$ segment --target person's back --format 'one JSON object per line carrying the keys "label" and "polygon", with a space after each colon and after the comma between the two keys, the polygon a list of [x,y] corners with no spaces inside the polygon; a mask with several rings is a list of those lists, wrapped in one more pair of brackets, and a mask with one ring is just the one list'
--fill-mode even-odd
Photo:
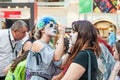
{"label": "person's back", "polygon": [[[51,79],[54,74],[56,70],[57,69],[52,61],[53,56],[52,58],[53,55],[54,57],[54,50],[50,47],[51,46],[47,44],[42,42],[43,41],[38,40],[34,42],[37,43],[35,42],[39,43],[37,44],[42,43],[44,46],[41,51],[37,52],[30,51],[28,56],[27,59],[27,63],[26,68],[27,76],[29,77],[25,77],[28,79],[26,80],[29,80],[30,77],[30,80],[40,80],[44,78],[46,78]],[[31,74],[31,76],[28,75]],[[39,77],[40,76],[42,77]]]}
{"label": "person's back", "polygon": [[85,67],[86,69],[85,73],[83,74],[79,80],[88,80],[88,68],[89,68],[87,64],[88,64],[88,60],[89,62],[87,51],[90,55],[91,59],[91,65],[92,63],[91,68],[91,80],[96,80],[97,72],[98,68],[97,59],[96,61],[96,56],[94,54],[93,50],[81,50],[76,56],[73,62],[73,63],[77,63]]}

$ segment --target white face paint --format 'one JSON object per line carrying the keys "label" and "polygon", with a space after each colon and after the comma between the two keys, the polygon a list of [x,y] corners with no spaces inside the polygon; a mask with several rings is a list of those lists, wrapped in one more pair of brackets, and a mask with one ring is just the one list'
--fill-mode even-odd
{"label": "white face paint", "polygon": [[78,34],[79,33],[75,32],[70,34],[71,36],[70,42],[71,44],[75,44],[75,43],[77,39]]}
{"label": "white face paint", "polygon": [[57,25],[55,24],[51,21],[50,23],[45,26],[45,33],[50,36],[54,36],[52,37],[56,36],[57,32]]}

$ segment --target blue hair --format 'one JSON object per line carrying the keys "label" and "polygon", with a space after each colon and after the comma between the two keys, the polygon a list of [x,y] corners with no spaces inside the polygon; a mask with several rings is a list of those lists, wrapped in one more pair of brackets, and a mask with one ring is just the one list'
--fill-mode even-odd
{"label": "blue hair", "polygon": [[56,24],[56,20],[52,17],[50,16],[46,16],[44,17],[39,20],[38,21],[37,25],[38,29],[42,29],[45,25],[49,24],[50,20],[51,21],[55,24]]}

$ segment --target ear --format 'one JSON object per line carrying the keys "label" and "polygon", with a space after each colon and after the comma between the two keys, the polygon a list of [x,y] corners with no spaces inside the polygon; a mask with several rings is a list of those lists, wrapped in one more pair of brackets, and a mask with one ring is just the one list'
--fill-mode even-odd
{"label": "ear", "polygon": [[45,29],[41,29],[40,31],[41,33],[45,33]]}
{"label": "ear", "polygon": [[43,33],[45,32],[45,29],[43,29],[39,30]]}

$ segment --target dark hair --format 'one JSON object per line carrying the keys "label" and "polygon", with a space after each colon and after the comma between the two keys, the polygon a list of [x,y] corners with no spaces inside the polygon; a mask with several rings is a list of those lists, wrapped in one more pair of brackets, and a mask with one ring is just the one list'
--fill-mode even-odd
{"label": "dark hair", "polygon": [[65,48],[64,52],[67,53],[69,48],[69,39],[68,38],[64,38],[64,44]]}
{"label": "dark hair", "polygon": [[100,33],[99,29],[95,28],[97,32],[98,35],[100,35]]}
{"label": "dark hair", "polygon": [[78,27],[76,23],[78,21],[73,21],[72,23],[72,27],[73,31],[78,32],[79,25]]}
{"label": "dark hair", "polygon": [[28,54],[29,50],[27,51],[23,51],[25,52],[21,53],[21,55],[16,58],[12,64],[10,68],[10,69],[13,73],[15,69],[18,64],[19,63],[24,60],[25,60]]}
{"label": "dark hair", "polygon": [[[120,40],[118,40],[115,45],[119,55],[119,62],[120,60]],[[120,69],[117,75],[120,77]]]}
{"label": "dark hair", "polygon": [[90,49],[94,50],[96,56],[99,56],[100,52],[100,47],[98,43],[97,37],[97,33],[96,30],[92,24],[92,23],[86,20],[80,20],[76,21],[74,25],[75,27],[79,27],[78,32],[77,40],[76,40],[72,53],[72,57],[69,59],[73,60],[74,58],[80,50],[86,49]]}

